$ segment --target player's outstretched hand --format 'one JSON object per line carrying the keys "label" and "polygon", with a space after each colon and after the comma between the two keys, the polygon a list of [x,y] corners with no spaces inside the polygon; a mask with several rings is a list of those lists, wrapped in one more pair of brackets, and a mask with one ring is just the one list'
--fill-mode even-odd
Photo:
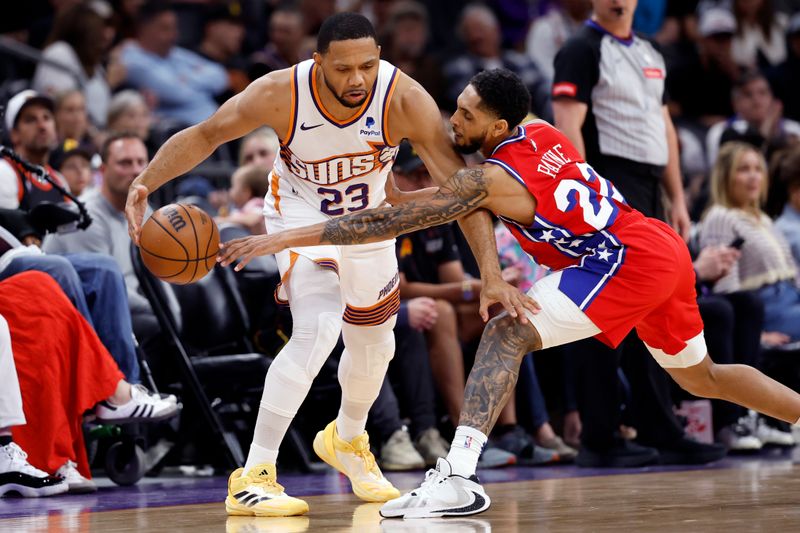
{"label": "player's outstretched hand", "polygon": [[512,285],[500,278],[484,281],[480,296],[480,307],[479,312],[484,322],[487,322],[489,318],[489,307],[495,303],[500,303],[509,314],[511,316],[519,319],[522,324],[529,323],[525,313],[526,309],[534,314],[538,313],[541,309],[540,305],[533,299],[524,294]]}
{"label": "player's outstretched hand", "polygon": [[220,251],[217,257],[217,261],[224,266],[228,266],[241,257],[241,261],[236,265],[235,270],[238,271],[242,269],[256,256],[269,255],[282,251],[285,247],[281,242],[280,233],[271,235],[258,235],[235,239],[226,243],[220,243]]}
{"label": "player's outstretched hand", "polygon": [[125,213],[128,225],[129,236],[138,247],[141,233],[142,224],[147,206],[147,197],[149,193],[148,189],[143,185],[137,183],[133,183],[129,190],[126,202]]}

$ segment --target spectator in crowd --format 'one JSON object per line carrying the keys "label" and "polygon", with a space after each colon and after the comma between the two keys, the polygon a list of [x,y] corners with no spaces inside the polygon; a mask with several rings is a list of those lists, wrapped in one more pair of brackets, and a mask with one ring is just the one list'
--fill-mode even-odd
{"label": "spectator in crowd", "polygon": [[249,84],[250,80],[247,74],[247,66],[244,58],[241,54],[243,41],[245,37],[245,25],[241,17],[232,13],[230,6],[226,5],[209,6],[205,19],[203,37],[196,51],[200,55],[223,66],[227,70],[229,90],[217,96],[217,101],[221,103],[229,97],[241,91]]}
{"label": "spectator in crowd", "polygon": [[278,6],[272,13],[269,22],[269,40],[264,48],[253,53],[250,58],[249,77],[255,79],[270,72],[287,68],[311,57],[312,48],[306,47],[304,19],[301,11],[290,3]]}
{"label": "spectator in crowd", "polygon": [[672,100],[671,105],[674,114],[685,118],[699,121],[704,127],[708,127],[729,117],[733,113],[730,97],[734,82],[739,78],[740,71],[733,59],[731,46],[733,34],[736,30],[736,21],[730,12],[721,8],[711,8],[701,13],[698,27],[699,39],[696,50],[689,50],[676,67],[668,73],[668,91]]}
{"label": "spectator in crowd", "polygon": [[13,441],[12,427],[26,425],[26,419],[22,405],[22,398],[13,355],[9,328],[5,318],[0,315],[0,379],[4,384],[0,391],[0,480],[0,496],[13,491],[25,497],[38,497],[56,495],[67,491],[69,487],[62,477],[53,476],[35,467],[28,462],[26,453]]}
{"label": "spectator in crowd", "polygon": [[45,63],[39,63],[32,84],[35,90],[52,95],[71,89],[82,89],[92,122],[101,128],[105,124],[112,86],[120,83],[120,79],[108,79],[102,62],[113,40],[113,28],[91,3],[78,3],[59,13],[46,47],[43,52],[43,57],[67,67],[67,71]]}
{"label": "spectator in crowd", "polygon": [[152,133],[153,117],[150,109],[143,95],[135,90],[127,89],[113,95],[109,109],[107,127],[102,138],[104,142],[108,134],[120,132],[130,132],[142,139],[148,150],[148,155],[152,156],[158,148],[157,142]]}
{"label": "spectator in crowd", "polygon": [[[647,216],[664,219],[661,188],[665,189],[670,204],[669,220],[684,239],[688,238],[690,222],[684,196],[679,166],[677,137],[665,101],[665,64],[662,56],[651,43],[632,32],[633,5],[621,6],[610,0],[593,0],[594,15],[587,25],[568,41],[556,57],[553,89],[555,124],[573,143],[596,172],[610,181],[630,205]],[[663,372],[634,332],[619,348],[614,350],[593,339],[578,342],[564,348],[576,358],[578,403],[583,423],[582,446],[576,461],[582,466],[636,466],[658,460],[668,463],[704,463],[720,458],[726,452],[720,447],[706,446],[687,438],[673,411],[669,385]],[[622,359],[631,385],[631,409],[641,446],[620,438],[616,433],[620,426],[618,365]]]}
{"label": "spectator in crowd", "polygon": [[800,123],[782,116],[783,106],[779,99],[774,98],[767,80],[759,71],[750,71],[741,76],[736,83],[732,92],[732,102],[735,114],[727,120],[714,125],[709,131],[706,138],[706,151],[710,169],[715,164],[720,145],[729,140],[747,140],[763,151],[767,158],[775,150],[786,146],[792,139],[800,141]]}
{"label": "spectator in crowd", "polygon": [[429,38],[429,29],[428,12],[423,4],[415,0],[401,0],[393,4],[385,30],[382,35],[382,54],[383,58],[396,66],[423,86],[434,98],[440,106],[444,103],[443,99],[445,87],[439,60],[428,50]]}
{"label": "spectator in crowd", "polygon": [[88,143],[92,142],[89,132],[90,125],[87,112],[85,96],[80,90],[75,89],[71,89],[64,92],[57,94],[54,99],[54,115],[59,143],[69,139],[83,143]]}
{"label": "spectator in crowd", "polygon": [[102,177],[101,186],[85,198],[85,205],[93,219],[92,225],[84,231],[49,237],[44,246],[45,251],[52,253],[92,252],[113,258],[124,276],[133,329],[142,344],[146,347],[156,338],[160,329],[149,302],[141,292],[130,257],[130,240],[124,215],[124,210],[128,187],[132,181],[144,168],[148,161],[146,148],[140,138],[131,132],[114,133],[106,140],[101,151],[102,164],[100,170]]}
{"label": "spectator in crowd", "polygon": [[269,170],[271,170],[280,148],[279,138],[272,129],[267,127],[262,127],[245,136],[241,141],[238,159],[239,166],[243,166],[253,164],[259,165]]}
{"label": "spectator in crowd", "polygon": [[464,8],[458,24],[459,34],[466,48],[466,53],[455,58],[445,65],[444,72],[447,82],[446,102],[448,109],[455,109],[456,98],[462,89],[475,74],[483,70],[505,67],[520,76],[532,96],[532,112],[546,120],[552,120],[548,81],[530,58],[519,52],[501,49],[501,34],[498,20],[493,12],[486,6],[479,4],[471,4]]}
{"label": "spectator in crowd", "polygon": [[712,289],[720,294],[744,290],[756,290],[765,308],[764,331],[783,333],[792,342],[800,340],[800,292],[796,284],[797,268],[788,243],[780,231],[760,207],[766,199],[767,183],[767,168],[763,155],[751,145],[739,142],[728,142],[721,149],[711,177],[712,205],[700,225],[700,246],[723,245],[728,244],[739,238],[743,239],[740,257],[727,274],[718,280]]}
{"label": "spectator in crowd", "polygon": [[787,59],[773,71],[770,79],[775,95],[784,103],[784,116],[800,122],[800,98],[797,98],[797,89],[800,85],[800,13],[796,13],[790,20],[786,33],[787,45]]}
{"label": "spectator in crowd", "polygon": [[781,214],[777,219],[775,224],[789,244],[796,264],[800,265],[800,146],[795,146],[783,153],[781,158],[773,163],[773,176],[777,186],[785,190],[786,201]]}
{"label": "spectator in crowd", "polygon": [[267,193],[269,186],[267,175],[269,171],[264,167],[258,164],[251,164],[237,169],[231,177],[231,186],[228,195],[235,208],[226,216],[215,217],[217,224],[236,224],[244,227],[253,235],[266,233],[266,229],[263,214],[264,198]]}
{"label": "spectator in crowd", "polygon": [[[0,283],[0,316],[5,317],[0,326],[7,326],[5,333],[0,328],[0,351],[4,357],[12,353],[8,341],[13,340],[13,354],[22,400],[27,417],[19,409],[14,417],[12,433],[15,441],[30,454],[30,463],[38,468],[64,478],[71,492],[92,492],[98,489],[91,479],[81,423],[85,412],[96,406],[96,416],[101,422],[161,420],[176,415],[180,408],[174,396],[161,397],[138,385],[128,383],[92,328],[70,303],[53,279],[41,272],[29,272],[16,275]],[[15,445],[4,444],[3,453],[13,454],[9,462],[19,464],[26,459]],[[6,387],[13,384],[13,378],[3,375],[3,396],[7,395]],[[31,476],[42,477],[36,472],[28,472]],[[10,367],[4,362],[3,370]]]}
{"label": "spectator in crowd", "polygon": [[72,194],[79,197],[92,188],[92,158],[94,154],[93,146],[79,143],[73,139],[67,139],[56,149],[51,157],[53,167],[62,175]]}
{"label": "spectator in crowd", "polygon": [[558,51],[563,45],[583,24],[591,13],[591,0],[559,0],[552,3],[550,8],[546,14],[534,20],[528,33],[525,46],[527,55],[531,57],[544,76],[549,80],[553,79],[554,71],[553,62]]}
{"label": "spectator in crowd", "polygon": [[[139,367],[134,348],[129,314],[125,297],[125,286],[118,268],[114,262],[93,254],[69,254],[63,257],[42,255],[38,247],[43,236],[28,221],[27,212],[39,203],[46,202],[59,203],[63,201],[62,195],[48,183],[41,183],[11,159],[0,157],[0,206],[3,210],[3,223],[13,222],[16,226],[6,228],[25,245],[36,245],[19,255],[4,254],[4,267],[0,279],[27,270],[42,270],[54,277],[64,289],[78,309],[95,327],[98,334],[130,382],[137,383],[139,379]],[[39,165],[47,165],[51,150],[56,141],[52,100],[33,91],[23,91],[9,100],[5,117],[7,129],[11,131],[13,146],[24,159]],[[59,179],[55,170],[48,166],[51,175]]]}
{"label": "spectator in crowd", "polygon": [[186,49],[175,46],[177,35],[177,17],[168,4],[155,0],[143,6],[138,13],[136,40],[128,43],[122,49],[121,58],[127,70],[127,83],[138,90],[151,92],[157,100],[156,114],[185,126],[195,124],[209,117],[218,107],[215,98],[229,87],[227,74],[222,66]]}
{"label": "spectator in crowd", "polygon": [[783,13],[779,13],[774,10],[772,0],[732,0],[733,10],[737,23],[737,30],[733,39],[732,48],[733,57],[737,64],[746,69],[775,67],[786,59],[785,29],[787,24],[787,18]]}

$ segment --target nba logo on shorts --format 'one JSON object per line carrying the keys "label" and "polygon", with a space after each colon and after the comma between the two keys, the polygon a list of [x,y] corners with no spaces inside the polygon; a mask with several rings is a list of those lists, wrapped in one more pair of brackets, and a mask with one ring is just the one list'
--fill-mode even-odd
{"label": "nba logo on shorts", "polygon": [[365,124],[366,127],[369,128],[373,127],[375,123],[375,121],[373,117],[367,117]]}

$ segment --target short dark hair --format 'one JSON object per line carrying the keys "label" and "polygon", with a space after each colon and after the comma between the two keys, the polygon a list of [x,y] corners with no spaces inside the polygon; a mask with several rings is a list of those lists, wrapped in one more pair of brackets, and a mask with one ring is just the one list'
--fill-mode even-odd
{"label": "short dark hair", "polygon": [[370,21],[362,15],[355,13],[346,12],[333,15],[327,18],[323,23],[320,28],[317,39],[317,53],[326,53],[331,42],[337,41],[366,38],[372,38],[377,44],[377,38],[375,30]]}
{"label": "short dark hair", "polygon": [[134,133],[129,131],[118,131],[110,134],[103,143],[100,152],[101,159],[103,163],[107,163],[111,144],[119,140],[126,139],[135,139],[142,141],[141,137]]}
{"label": "short dark hair", "polygon": [[154,20],[166,12],[174,12],[174,10],[170,4],[164,0],[150,0],[143,5],[139,10],[136,16],[135,21],[136,29],[138,29]]}
{"label": "short dark hair", "polygon": [[481,99],[481,106],[508,123],[509,130],[515,127],[522,122],[530,111],[531,98],[528,90],[518,75],[506,69],[494,69],[477,73],[469,82],[475,89]]}

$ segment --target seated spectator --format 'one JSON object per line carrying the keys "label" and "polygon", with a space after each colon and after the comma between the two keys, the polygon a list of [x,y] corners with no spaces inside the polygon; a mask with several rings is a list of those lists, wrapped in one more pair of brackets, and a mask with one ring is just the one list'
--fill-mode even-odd
{"label": "seated spectator", "polygon": [[221,103],[244,89],[251,81],[246,73],[247,67],[246,60],[241,56],[242,46],[245,35],[245,26],[242,17],[231,12],[231,5],[216,5],[208,8],[205,18],[202,41],[196,49],[197,53],[210,61],[218,63],[226,69],[229,82],[229,90],[217,96],[217,101]]}
{"label": "seated spectator", "polygon": [[775,225],[781,232],[789,244],[796,264],[800,264],[800,146],[795,146],[784,154],[773,166],[775,180],[780,182],[775,185],[785,189],[787,200],[780,215],[776,221]]}
{"label": "seated spectator", "polygon": [[127,70],[126,83],[141,91],[149,91],[157,100],[156,115],[172,120],[181,125],[193,125],[209,117],[218,107],[215,98],[229,87],[227,74],[220,64],[210,61],[188,50],[175,46],[177,35],[177,18],[171,7],[164,2],[152,1],[141,8],[137,21],[136,39],[123,47],[121,60]]}
{"label": "seated spectator", "polygon": [[141,93],[128,89],[115,94],[110,102],[107,125],[107,129],[110,133],[125,132],[130,132],[135,134],[144,141],[149,139],[152,120],[150,109]]}
{"label": "seated spectator", "polygon": [[56,495],[67,491],[69,487],[63,478],[51,475],[35,467],[28,462],[26,453],[13,441],[12,428],[27,424],[22,405],[22,399],[12,351],[11,339],[8,324],[0,314],[0,376],[3,386],[0,390],[0,497],[10,492],[15,492],[25,497],[38,497]]}
{"label": "seated spectator", "polygon": [[712,205],[700,224],[700,244],[703,248],[713,245],[728,245],[738,239],[742,239],[741,256],[728,273],[714,284],[713,291],[719,293],[729,293],[742,290],[755,290],[765,306],[764,329],[769,332],[780,332],[793,342],[800,340],[800,292],[795,283],[797,269],[787,241],[760,207],[766,198],[767,170],[763,155],[751,145],[732,141],[722,147],[712,174]]}
{"label": "seated spectator", "polygon": [[536,19],[531,26],[527,36],[525,49],[526,53],[535,63],[541,72],[548,80],[552,80],[554,75],[554,61],[556,54],[563,44],[581,27],[591,13],[591,0],[560,0],[551,4],[550,8],[546,14]]}
{"label": "seated spectator", "polygon": [[445,65],[444,71],[447,82],[447,91],[446,98],[449,109],[455,109],[456,98],[462,89],[477,72],[497,68],[506,68],[519,75],[531,94],[531,111],[542,118],[552,122],[552,112],[550,104],[550,89],[548,81],[529,57],[519,52],[501,49],[501,33],[497,18],[488,7],[478,4],[470,4],[463,10],[458,26],[460,36],[466,47],[466,53],[453,59]]}
{"label": "seated spectator", "polygon": [[300,10],[292,4],[284,3],[275,8],[270,17],[269,24],[269,38],[265,47],[253,53],[249,59],[250,65],[248,71],[250,79],[256,79],[270,72],[287,68],[311,57],[313,49],[306,46],[304,18]]}
{"label": "seated spectator", "polygon": [[724,122],[719,123],[710,128],[706,137],[706,152],[710,168],[716,162],[720,144],[730,140],[746,140],[760,149],[767,157],[775,150],[786,146],[792,139],[800,141],[800,123],[782,117],[782,103],[774,98],[766,78],[756,70],[743,74],[736,83],[732,92],[732,103],[735,114]]}
{"label": "seated spectator", "polygon": [[797,89],[800,85],[800,13],[796,13],[790,20],[786,33],[787,45],[787,57],[785,61],[772,71],[770,78],[776,97],[782,101],[784,106],[784,116],[800,122],[800,100],[797,96]]}
{"label": "seated spectator", "polygon": [[[66,480],[70,491],[87,492],[97,490],[91,478],[82,428],[82,419],[85,412],[95,406],[97,419],[106,423],[162,420],[176,415],[180,408],[174,396],[160,397],[141,386],[128,383],[90,326],[70,303],[53,280],[43,273],[30,272],[17,275],[0,283],[0,314],[7,321],[13,341],[13,352],[23,405],[29,415],[27,424],[21,425],[19,420],[12,430],[14,441],[28,452],[31,464],[42,470],[55,473]],[[3,376],[4,389],[8,380]]]}
{"label": "seated spectator", "polygon": [[93,146],[79,143],[73,139],[66,139],[53,153],[51,157],[52,167],[62,175],[72,194],[79,197],[93,187],[92,178],[92,159],[95,154]]}
{"label": "seated spectator", "polygon": [[231,187],[229,191],[229,197],[234,206],[233,210],[226,216],[215,217],[217,224],[235,224],[243,226],[253,235],[266,233],[263,211],[264,198],[268,191],[269,185],[266,168],[256,164],[252,164],[237,169],[231,178]]}
{"label": "seated spectator", "polygon": [[403,0],[394,3],[391,8],[386,28],[381,35],[382,57],[388,61],[422,85],[426,90],[440,105],[444,104],[445,85],[440,61],[427,49],[430,40],[428,12],[423,4],[415,0]]}
{"label": "seated spectator", "polygon": [[110,136],[105,142],[101,151],[102,164],[100,169],[103,179],[100,187],[85,197],[85,205],[93,219],[92,225],[84,231],[50,236],[43,245],[46,252],[55,253],[91,252],[112,258],[124,276],[133,329],[142,344],[147,345],[158,336],[160,329],[149,302],[141,292],[130,257],[130,243],[124,211],[129,186],[132,181],[144,168],[148,162],[146,149],[140,138],[130,133],[118,133]]}
{"label": "seated spectator", "polygon": [[701,14],[698,26],[698,31],[700,38],[696,49],[691,49],[669,73],[667,80],[667,91],[672,101],[670,105],[672,114],[689,119],[698,121],[707,128],[733,114],[730,97],[734,82],[738,79],[740,70],[733,60],[731,48],[732,37],[736,30],[736,21],[729,11],[719,8],[711,8]]}
{"label": "seated spectator", "polygon": [[786,57],[786,45],[784,32],[787,24],[787,17],[782,13],[776,12],[770,0],[755,1],[751,0],[733,0],[733,10],[737,23],[737,31],[733,39],[733,57],[737,64],[748,69],[760,68],[764,69],[776,66],[783,62]]}
{"label": "seated spectator", "polygon": [[101,127],[105,125],[108,106],[110,100],[111,88],[102,65],[103,59],[113,40],[113,30],[106,20],[91,3],[80,2],[68,7],[59,13],[43,53],[43,57],[67,67],[67,71],[45,63],[39,63],[32,82],[33,89],[53,96],[69,89],[82,89],[87,103],[89,115],[94,124]]}
{"label": "seated spectator", "polygon": [[92,139],[89,133],[89,121],[87,113],[85,95],[79,90],[73,89],[57,94],[54,99],[54,116],[56,124],[56,129],[59,142],[63,142],[69,139],[83,143],[91,143]]}
{"label": "seated spectator", "polygon": [[261,166],[271,171],[272,167],[280,149],[280,142],[276,133],[271,128],[265,127],[257,129],[245,136],[242,140],[238,156],[238,162],[239,166],[254,164]]}

